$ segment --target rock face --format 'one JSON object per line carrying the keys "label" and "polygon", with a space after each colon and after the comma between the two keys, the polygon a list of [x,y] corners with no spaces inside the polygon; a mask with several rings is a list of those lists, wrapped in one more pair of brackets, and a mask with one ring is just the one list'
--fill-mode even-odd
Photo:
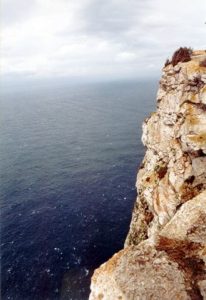
{"label": "rock face", "polygon": [[125,248],[115,255],[98,269],[94,273],[92,278],[90,300],[103,299],[137,299],[141,300],[154,299],[206,299],[206,164],[206,68],[202,62],[206,60],[206,51],[192,51],[191,60],[186,62],[180,62],[174,66],[170,63],[164,68],[157,96],[157,111],[144,121],[142,140],[147,149],[144,159],[137,176],[137,185],[138,195],[133,212],[130,228],[125,244]]}

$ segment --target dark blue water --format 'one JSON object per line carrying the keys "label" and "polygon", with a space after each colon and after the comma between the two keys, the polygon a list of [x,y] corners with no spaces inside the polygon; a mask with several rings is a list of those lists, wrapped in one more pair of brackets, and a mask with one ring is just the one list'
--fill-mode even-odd
{"label": "dark blue water", "polygon": [[141,142],[141,124],[146,115],[154,109],[154,102],[157,84],[149,82],[128,82],[93,84],[74,86],[48,87],[39,87],[3,93],[1,97],[0,169],[1,173],[1,217],[2,221],[1,228],[1,287],[2,299],[32,300],[51,299],[88,299],[90,279],[94,269],[107,259],[116,251],[122,248],[128,229],[136,193],[135,188],[136,171],[144,152]]}

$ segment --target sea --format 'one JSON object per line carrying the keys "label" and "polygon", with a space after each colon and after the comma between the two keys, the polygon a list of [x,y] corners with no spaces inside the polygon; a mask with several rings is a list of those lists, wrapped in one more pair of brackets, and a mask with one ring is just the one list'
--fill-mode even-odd
{"label": "sea", "polygon": [[155,100],[158,84],[156,80],[127,80],[104,82],[71,84],[66,82],[60,85],[36,85],[32,87],[26,85],[16,89],[9,88],[1,93],[0,108],[0,147],[1,239],[1,300],[54,300],[58,299],[81,300],[88,299],[90,282],[94,269],[107,260],[116,252],[122,248],[128,231],[133,207],[136,196],[135,184],[137,171],[145,151],[141,141],[142,122],[155,108]]}

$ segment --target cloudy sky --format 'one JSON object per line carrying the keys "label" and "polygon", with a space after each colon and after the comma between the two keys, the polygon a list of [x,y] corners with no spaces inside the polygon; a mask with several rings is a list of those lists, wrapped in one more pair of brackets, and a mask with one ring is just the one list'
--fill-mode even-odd
{"label": "cloudy sky", "polygon": [[179,46],[190,46],[194,48],[206,49],[206,0],[179,0],[175,1],[163,0],[1,0],[2,25],[1,54],[2,72],[5,77],[37,78],[54,78],[58,77],[79,78],[107,78],[150,77],[158,73],[167,57]]}

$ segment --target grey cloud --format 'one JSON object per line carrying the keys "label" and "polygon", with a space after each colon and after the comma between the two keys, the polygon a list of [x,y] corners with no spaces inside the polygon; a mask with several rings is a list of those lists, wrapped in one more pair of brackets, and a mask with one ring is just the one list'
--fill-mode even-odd
{"label": "grey cloud", "polygon": [[[28,73],[35,69],[35,64],[39,64],[37,70],[40,74],[45,71],[57,74],[65,73],[70,69],[77,73],[82,71],[89,76],[95,76],[95,71],[98,76],[109,74],[124,76],[124,72],[129,72],[133,75],[154,73],[159,71],[167,57],[179,46],[205,47],[204,37],[206,29],[205,18],[206,4],[205,0],[196,0],[195,4],[184,0],[179,0],[175,2],[159,0],[47,0],[44,7],[44,0],[3,0],[3,8],[4,24],[12,30],[18,28],[19,24],[24,25],[25,19],[29,27],[29,20],[38,20],[40,10],[46,11],[45,25],[57,14],[56,22],[61,25],[54,28],[43,36],[41,32],[33,34],[33,22],[29,30],[25,26],[26,38],[22,36],[18,45],[10,41],[4,48],[5,57],[8,62],[10,72],[17,72],[20,61],[22,72]],[[74,23],[65,22],[65,20],[73,8]],[[53,9],[51,18],[50,13],[46,8],[52,6],[58,5],[57,13]],[[21,61],[25,55],[25,63]]]}
{"label": "grey cloud", "polygon": [[97,1],[93,0],[85,9],[83,13],[83,17],[85,21],[86,25],[86,31],[99,33],[103,33],[105,32],[110,34],[111,33],[124,31],[129,29],[133,24],[139,2],[140,1],[130,1],[130,5],[125,5],[125,2],[121,1],[118,2],[113,0]]}
{"label": "grey cloud", "polygon": [[[120,1],[112,0],[89,0],[86,5],[82,5],[78,16],[78,20],[82,20],[83,24],[82,28],[75,34],[83,34],[99,36],[109,38],[117,36],[117,38],[127,31],[133,27],[134,22],[137,17],[136,12],[138,7],[140,11],[142,1],[136,0],[125,1],[119,0]],[[66,35],[71,33],[71,29],[67,28],[64,32],[60,33]]]}
{"label": "grey cloud", "polygon": [[35,14],[35,11],[38,6],[37,1],[35,0],[29,1],[31,0],[2,0],[1,3],[1,12],[2,24],[5,26],[10,26],[18,22],[22,22],[22,20],[28,19],[33,14]]}

